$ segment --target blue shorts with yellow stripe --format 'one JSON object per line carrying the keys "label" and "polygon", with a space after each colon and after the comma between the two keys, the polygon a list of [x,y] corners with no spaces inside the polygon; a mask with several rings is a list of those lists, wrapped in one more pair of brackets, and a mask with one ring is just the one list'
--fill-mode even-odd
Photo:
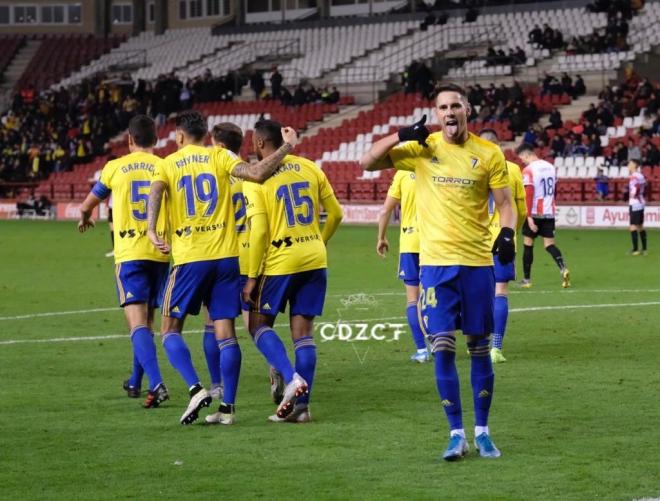
{"label": "blue shorts with yellow stripe", "polygon": [[327,272],[325,268],[284,275],[262,275],[257,279],[256,297],[255,302],[257,306],[257,310],[260,314],[275,316],[278,312],[283,313],[288,303],[290,315],[317,316],[322,315],[327,286]]}
{"label": "blue shorts with yellow stripe", "polygon": [[165,291],[162,310],[163,315],[176,318],[184,318],[187,314],[198,315],[203,303],[208,307],[210,317],[213,321],[223,319],[233,319],[240,314],[240,274],[238,258],[234,257],[187,263],[175,266],[171,270]]}
{"label": "blue shorts with yellow stripe", "polygon": [[160,307],[169,269],[169,263],[146,260],[134,260],[116,264],[115,268],[116,286],[119,302],[121,307],[131,304],[146,303],[151,307]]}
{"label": "blue shorts with yellow stripe", "polygon": [[419,265],[419,253],[400,253],[399,260],[399,270],[398,275],[401,280],[403,280],[406,285],[415,286],[419,285],[420,266]]}
{"label": "blue shorts with yellow stripe", "polygon": [[419,308],[422,329],[426,335],[446,334],[461,329],[463,334],[478,336],[489,335],[493,330],[495,282],[493,266],[455,266],[421,266],[420,281],[421,286]]}

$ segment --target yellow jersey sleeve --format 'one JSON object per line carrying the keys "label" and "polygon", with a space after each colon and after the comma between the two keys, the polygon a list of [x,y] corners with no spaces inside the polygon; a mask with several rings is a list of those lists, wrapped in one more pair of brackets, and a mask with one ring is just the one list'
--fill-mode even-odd
{"label": "yellow jersey sleeve", "polygon": [[396,146],[389,151],[389,156],[395,169],[400,170],[415,171],[420,156],[422,156],[424,147],[420,145],[415,141],[409,141],[404,143],[403,143]]}
{"label": "yellow jersey sleeve", "polygon": [[335,196],[334,191],[325,173],[320,169],[318,169],[319,177],[319,192],[320,200],[323,201]]}
{"label": "yellow jersey sleeve", "polygon": [[500,189],[509,186],[509,177],[507,163],[501,149],[497,148],[490,160],[489,171],[489,189]]}
{"label": "yellow jersey sleeve", "polygon": [[[116,169],[115,166],[116,165],[115,160],[107,163],[101,171],[101,175],[98,182],[100,183],[110,191],[112,184],[112,179]],[[108,195],[99,198],[105,199]]]}
{"label": "yellow jersey sleeve", "polygon": [[259,184],[251,182],[244,182],[244,194],[246,201],[246,210],[248,219],[257,214],[265,214],[266,210],[265,203],[261,187]]}
{"label": "yellow jersey sleeve", "polygon": [[223,148],[216,148],[212,150],[213,162],[217,169],[224,174],[231,175],[234,168],[239,164],[243,163],[242,159],[231,151]]}
{"label": "yellow jersey sleeve", "polygon": [[164,158],[160,160],[160,161],[156,163],[152,177],[152,182],[161,182],[168,186],[169,186],[169,181],[167,173],[167,163]]}
{"label": "yellow jersey sleeve", "polygon": [[387,192],[387,196],[394,198],[401,201],[401,181],[402,177],[401,174],[405,172],[400,171],[395,174],[392,180],[392,182]]}

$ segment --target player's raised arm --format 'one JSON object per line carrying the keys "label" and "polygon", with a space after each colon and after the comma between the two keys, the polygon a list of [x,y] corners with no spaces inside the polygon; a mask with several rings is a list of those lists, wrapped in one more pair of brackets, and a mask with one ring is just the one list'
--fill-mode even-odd
{"label": "player's raised arm", "polygon": [[166,184],[162,181],[152,181],[148,200],[147,215],[148,224],[147,227],[147,235],[154,246],[159,250],[165,254],[169,254],[170,250],[169,244],[158,236],[156,227],[160,212],[164,192],[166,188]]}
{"label": "player's raised arm", "polygon": [[361,166],[364,170],[371,171],[381,170],[395,167],[388,154],[390,150],[400,142],[412,141],[416,141],[423,146],[428,146],[426,140],[429,135],[429,130],[425,127],[426,118],[425,114],[419,121],[410,126],[402,128],[396,133],[387,136],[377,141],[362,157],[360,161]]}
{"label": "player's raised arm", "polygon": [[387,230],[393,211],[400,202],[401,201],[388,195],[386,198],[379,215],[378,226],[378,237],[376,251],[380,257],[385,258],[386,254],[389,250],[389,243],[386,234]]}
{"label": "player's raised arm", "polygon": [[273,153],[253,164],[241,163],[234,167],[231,174],[235,177],[250,181],[261,183],[270,177],[277,168],[286,155],[290,154],[297,143],[298,139],[296,131],[290,127],[283,127],[281,130],[281,138],[283,142],[277,145],[278,149]]}

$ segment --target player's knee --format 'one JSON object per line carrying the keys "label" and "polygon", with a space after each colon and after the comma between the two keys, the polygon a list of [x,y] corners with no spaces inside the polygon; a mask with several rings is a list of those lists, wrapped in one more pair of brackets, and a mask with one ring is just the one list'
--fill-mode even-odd
{"label": "player's knee", "polygon": [[487,335],[476,338],[472,337],[470,341],[468,341],[467,345],[468,351],[471,357],[480,357],[489,356],[490,352],[490,335]]}
{"label": "player's knee", "polygon": [[441,333],[427,336],[429,340],[431,347],[432,353],[441,352],[456,352],[456,340],[455,336],[453,332],[449,333]]}

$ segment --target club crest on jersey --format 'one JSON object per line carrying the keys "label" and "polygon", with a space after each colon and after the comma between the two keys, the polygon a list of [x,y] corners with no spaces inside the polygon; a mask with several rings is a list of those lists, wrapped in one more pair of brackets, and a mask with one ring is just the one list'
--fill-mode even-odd
{"label": "club crest on jersey", "polygon": [[471,157],[472,170],[473,168],[474,170],[477,166],[479,162],[479,159],[475,157]]}

